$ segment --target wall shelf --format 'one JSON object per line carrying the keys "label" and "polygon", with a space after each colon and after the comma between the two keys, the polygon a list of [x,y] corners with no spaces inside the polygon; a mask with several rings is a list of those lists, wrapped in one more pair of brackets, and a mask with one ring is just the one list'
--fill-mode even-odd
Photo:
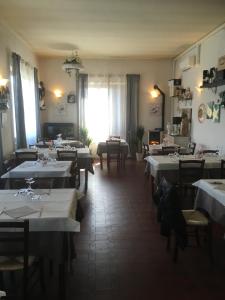
{"label": "wall shelf", "polygon": [[219,80],[221,81],[217,81],[212,83],[206,83],[199,87],[202,88],[212,88],[220,86],[225,85],[225,80]]}

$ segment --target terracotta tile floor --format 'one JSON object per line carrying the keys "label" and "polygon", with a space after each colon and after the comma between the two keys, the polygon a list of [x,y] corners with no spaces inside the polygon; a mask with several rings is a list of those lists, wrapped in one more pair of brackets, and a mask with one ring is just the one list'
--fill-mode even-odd
{"label": "terracotta tile floor", "polygon": [[77,259],[74,263],[74,274],[68,278],[68,299],[85,300],[109,300],[113,299],[124,300],[171,299],[175,300],[204,299],[224,299],[225,291],[225,242],[221,237],[220,230],[215,233],[214,241],[215,267],[210,268],[207,254],[204,248],[189,248],[180,253],[178,264],[173,264],[171,253],[166,252],[166,241],[159,233],[159,225],[156,220],[156,211],[151,198],[150,186],[144,176],[144,163],[137,163],[133,161],[127,161],[126,170],[119,173],[113,166],[109,175],[105,168],[102,172],[100,166],[96,166],[95,175],[89,175],[89,189],[83,204],[85,215],[81,225],[81,231],[76,238]]}

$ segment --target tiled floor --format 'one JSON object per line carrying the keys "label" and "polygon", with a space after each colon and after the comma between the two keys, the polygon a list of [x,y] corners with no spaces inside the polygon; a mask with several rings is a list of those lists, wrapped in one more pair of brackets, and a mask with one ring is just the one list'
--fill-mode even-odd
{"label": "tiled floor", "polygon": [[225,291],[225,242],[221,238],[221,233],[216,234],[215,245],[215,267],[210,268],[207,254],[204,248],[189,248],[181,253],[177,264],[173,264],[171,253],[166,252],[166,241],[159,233],[159,225],[156,220],[156,211],[151,198],[150,187],[144,176],[144,163],[137,163],[133,161],[129,161],[126,166],[126,170],[119,173],[113,167],[109,175],[105,168],[102,172],[99,166],[96,167],[95,176],[89,175],[89,187],[87,195],[83,202],[85,217],[81,225],[81,230],[76,239],[77,258],[74,264],[74,274],[68,277],[68,299],[85,300],[109,300],[113,299],[124,300],[171,299],[175,300],[204,299],[224,299]]}

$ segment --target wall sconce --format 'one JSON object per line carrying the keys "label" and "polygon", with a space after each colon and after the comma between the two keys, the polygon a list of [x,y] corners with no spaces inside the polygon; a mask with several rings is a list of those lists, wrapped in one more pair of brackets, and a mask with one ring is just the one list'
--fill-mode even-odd
{"label": "wall sconce", "polygon": [[5,79],[0,76],[0,112],[5,112],[9,107],[8,103],[9,99],[9,94],[10,96],[8,85],[7,87],[8,79]]}
{"label": "wall sconce", "polygon": [[54,92],[55,97],[57,98],[61,98],[63,94],[62,90],[58,89],[55,89]]}
{"label": "wall sconce", "polygon": [[154,85],[153,90],[151,92],[151,96],[154,98],[156,98],[160,96],[161,94],[162,100],[162,110],[161,121],[162,119],[161,124],[161,129],[164,130],[164,120],[165,104],[165,93],[157,86],[159,85]]}
{"label": "wall sconce", "polygon": [[158,98],[160,94],[157,90],[154,89],[150,91],[151,97],[154,98]]}

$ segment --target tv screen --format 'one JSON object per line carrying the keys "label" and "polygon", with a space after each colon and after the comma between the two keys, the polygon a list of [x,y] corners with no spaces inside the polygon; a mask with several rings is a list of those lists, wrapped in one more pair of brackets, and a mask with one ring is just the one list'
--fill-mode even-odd
{"label": "tv screen", "polygon": [[64,139],[69,138],[73,138],[74,136],[74,124],[72,123],[44,123],[43,128],[43,137],[46,139],[56,139],[58,134],[62,134],[62,138]]}

